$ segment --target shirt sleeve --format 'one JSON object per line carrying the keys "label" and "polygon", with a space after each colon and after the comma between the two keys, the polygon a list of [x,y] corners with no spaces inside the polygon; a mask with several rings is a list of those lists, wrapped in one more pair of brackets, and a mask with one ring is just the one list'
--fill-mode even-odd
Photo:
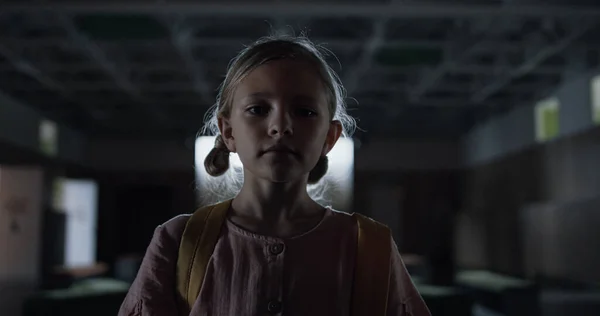
{"label": "shirt sleeve", "polygon": [[176,265],[181,237],[182,232],[186,222],[181,220],[173,219],[171,221],[157,227],[150,243],[147,249],[138,273],[127,294],[125,299],[120,308],[118,316],[144,316],[148,315],[157,316],[169,316],[178,314],[178,305],[176,299]]}
{"label": "shirt sleeve", "polygon": [[424,301],[414,285],[407,270],[398,250],[396,243],[392,239],[392,248],[390,274],[390,282],[388,296],[387,316],[431,316],[430,312]]}

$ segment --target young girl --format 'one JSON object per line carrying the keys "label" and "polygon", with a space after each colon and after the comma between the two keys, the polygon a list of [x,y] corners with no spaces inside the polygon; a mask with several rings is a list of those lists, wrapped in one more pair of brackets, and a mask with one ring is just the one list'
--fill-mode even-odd
{"label": "young girl", "polygon": [[[208,128],[218,134],[214,148],[205,160],[206,171],[213,176],[223,175],[229,169],[229,153],[237,153],[243,165],[243,183],[236,197],[215,207],[223,210],[224,220],[216,226],[202,226],[215,231],[215,240],[201,270],[189,269],[190,278],[199,277],[197,296],[192,293],[190,305],[183,305],[177,280],[182,273],[177,258],[189,254],[182,251],[182,236],[202,227],[191,224],[190,215],[179,216],[158,227],[150,244],[139,272],[120,310],[119,315],[142,316],[192,315],[196,316],[271,315],[371,315],[420,316],[429,315],[429,311],[411,281],[391,236],[377,249],[377,245],[366,250],[383,253],[383,260],[357,254],[364,248],[356,245],[363,237],[355,216],[335,211],[314,201],[307,192],[307,184],[316,184],[327,172],[327,155],[342,134],[351,133],[354,121],[346,114],[343,99],[343,89],[337,77],[317,48],[304,38],[288,37],[269,37],[261,40],[243,50],[232,62],[221,88]],[[353,304],[361,299],[359,280],[355,277],[372,264],[379,264],[389,270],[380,284],[367,277],[361,285],[384,286],[383,293],[374,298],[381,303],[367,312],[357,312]]]}

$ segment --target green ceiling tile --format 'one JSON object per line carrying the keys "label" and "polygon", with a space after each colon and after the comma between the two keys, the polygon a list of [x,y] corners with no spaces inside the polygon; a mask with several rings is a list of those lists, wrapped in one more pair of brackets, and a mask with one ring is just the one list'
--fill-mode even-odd
{"label": "green ceiling tile", "polygon": [[169,36],[169,30],[155,19],[145,15],[123,15],[101,14],[92,14],[90,15],[83,15],[76,17],[74,21],[77,28],[83,33],[92,39],[101,40],[117,40],[140,39],[161,39]]}
{"label": "green ceiling tile", "polygon": [[398,66],[421,65],[435,65],[441,62],[443,57],[441,49],[413,48],[385,48],[376,53],[376,62],[385,66]]}

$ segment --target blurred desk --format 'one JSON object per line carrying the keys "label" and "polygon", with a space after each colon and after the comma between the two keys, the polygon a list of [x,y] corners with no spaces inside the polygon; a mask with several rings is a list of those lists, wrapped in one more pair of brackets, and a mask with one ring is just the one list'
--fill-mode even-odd
{"label": "blurred desk", "polygon": [[67,267],[61,266],[55,267],[44,275],[42,283],[42,290],[49,290],[67,288],[77,281],[82,279],[102,277],[106,275],[109,269],[107,264],[103,263],[97,263],[92,265],[79,267]]}
{"label": "blurred desk", "polygon": [[532,282],[509,276],[502,275],[487,271],[464,271],[457,274],[456,281],[458,285],[466,290],[475,302],[493,311],[509,316],[518,316],[522,315],[531,316],[535,316],[540,315],[539,294],[539,288]]}
{"label": "blurred desk", "polygon": [[414,254],[401,254],[402,259],[410,275],[414,278],[418,278],[422,280],[429,280],[429,269],[425,258],[422,256]]}
{"label": "blurred desk", "polygon": [[126,282],[110,279],[97,278],[99,279],[89,279],[75,282],[71,287],[64,289],[52,290],[39,292],[26,300],[23,307],[23,316],[60,315],[60,316],[83,315],[89,316],[102,315],[116,315],[126,295],[130,285]]}
{"label": "blurred desk", "polygon": [[444,287],[415,283],[416,287],[426,303],[432,315],[437,316],[468,316],[472,315],[472,300],[463,290],[453,287]]}

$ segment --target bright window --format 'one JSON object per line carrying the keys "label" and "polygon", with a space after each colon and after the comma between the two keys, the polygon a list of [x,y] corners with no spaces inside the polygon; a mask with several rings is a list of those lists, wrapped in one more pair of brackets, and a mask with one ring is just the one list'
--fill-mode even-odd
{"label": "bright window", "polygon": [[96,261],[96,244],[97,210],[97,185],[93,180],[73,179],[58,179],[54,185],[54,199],[53,203],[56,210],[66,213],[64,266],[68,267],[79,267],[93,265]]}
{"label": "bright window", "polygon": [[40,149],[43,154],[53,157],[57,155],[58,151],[58,129],[56,123],[48,120],[41,120],[39,127],[39,139]]}
{"label": "bright window", "polygon": [[559,132],[559,116],[560,102],[558,98],[554,97],[540,101],[536,104],[535,109],[536,140],[539,142],[544,142],[552,139],[558,136]]}

